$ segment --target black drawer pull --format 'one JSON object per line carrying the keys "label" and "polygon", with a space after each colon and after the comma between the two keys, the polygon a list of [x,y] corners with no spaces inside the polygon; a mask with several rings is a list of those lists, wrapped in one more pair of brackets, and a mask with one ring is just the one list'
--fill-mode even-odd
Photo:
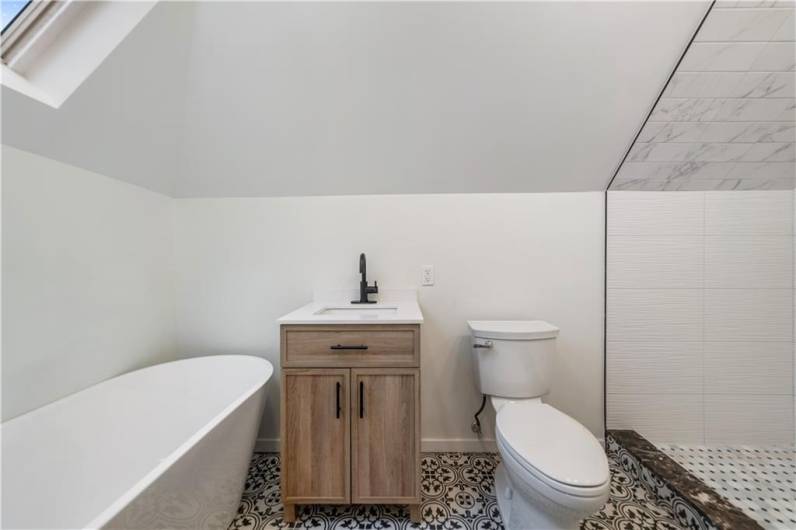
{"label": "black drawer pull", "polygon": [[363,344],[357,345],[345,345],[338,344],[330,346],[330,350],[367,350],[369,346]]}
{"label": "black drawer pull", "polygon": [[359,386],[359,416],[360,418],[364,418],[364,382],[360,381]]}
{"label": "black drawer pull", "polygon": [[342,383],[338,382],[336,384],[336,418],[340,418],[341,408],[340,402],[341,384]]}

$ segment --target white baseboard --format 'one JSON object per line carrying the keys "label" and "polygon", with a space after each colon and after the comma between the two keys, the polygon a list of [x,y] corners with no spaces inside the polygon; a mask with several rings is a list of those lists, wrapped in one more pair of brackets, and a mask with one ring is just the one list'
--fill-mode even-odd
{"label": "white baseboard", "polygon": [[[421,440],[421,452],[495,452],[497,451],[494,439],[433,439],[427,438]],[[279,452],[279,439],[257,438],[255,445],[255,452]]]}
{"label": "white baseboard", "polygon": [[272,453],[279,452],[279,439],[258,438],[255,443],[254,452],[267,452]]}
{"label": "white baseboard", "polygon": [[497,452],[496,444],[494,439],[436,439],[426,438],[421,440],[421,452]]}

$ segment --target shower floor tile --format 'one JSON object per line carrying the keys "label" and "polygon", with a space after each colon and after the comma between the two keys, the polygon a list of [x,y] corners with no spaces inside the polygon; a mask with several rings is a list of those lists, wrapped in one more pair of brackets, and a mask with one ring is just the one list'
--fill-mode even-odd
{"label": "shower floor tile", "polygon": [[766,529],[777,530],[790,530],[796,527],[796,447],[785,448],[738,446],[704,446],[659,444],[658,448],[736,506]]}
{"label": "shower floor tile", "polygon": [[[277,454],[257,453],[253,457],[238,513],[229,530],[267,530],[288,528],[328,530],[357,529],[383,530],[404,529],[450,530],[497,530],[503,527],[494,492],[493,474],[499,460],[497,455],[489,453],[427,453],[422,460],[422,488],[423,492],[422,523],[416,525],[408,520],[408,512],[405,506],[299,506],[297,522],[292,525],[283,522],[279,486],[279,458]],[[583,530],[673,530],[681,528],[669,508],[656,502],[645,487],[625,473],[609,455],[609,462],[612,474],[610,498],[601,511],[581,523]]]}

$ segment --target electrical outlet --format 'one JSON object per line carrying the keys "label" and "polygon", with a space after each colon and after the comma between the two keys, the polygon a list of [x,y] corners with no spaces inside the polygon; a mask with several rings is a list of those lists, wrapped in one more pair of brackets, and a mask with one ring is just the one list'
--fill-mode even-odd
{"label": "electrical outlet", "polygon": [[434,269],[433,265],[427,265],[422,267],[422,285],[426,286],[430,286],[434,285]]}

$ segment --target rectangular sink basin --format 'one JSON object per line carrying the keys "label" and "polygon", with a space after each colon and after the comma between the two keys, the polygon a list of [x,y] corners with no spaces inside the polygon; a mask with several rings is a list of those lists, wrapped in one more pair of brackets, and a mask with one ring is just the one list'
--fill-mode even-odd
{"label": "rectangular sink basin", "polygon": [[352,318],[377,318],[395,315],[397,311],[397,306],[382,306],[372,307],[351,305],[353,306],[347,306],[325,307],[316,312],[315,315],[324,316],[336,316]]}
{"label": "rectangular sink basin", "polygon": [[277,319],[280,325],[310,325],[317,324],[326,325],[349,324],[353,325],[422,324],[423,316],[417,302],[417,291],[412,289],[384,289],[380,295],[381,299],[376,304],[353,304],[349,302],[358,298],[359,293],[353,289],[316,290],[316,300],[305,305]]}

